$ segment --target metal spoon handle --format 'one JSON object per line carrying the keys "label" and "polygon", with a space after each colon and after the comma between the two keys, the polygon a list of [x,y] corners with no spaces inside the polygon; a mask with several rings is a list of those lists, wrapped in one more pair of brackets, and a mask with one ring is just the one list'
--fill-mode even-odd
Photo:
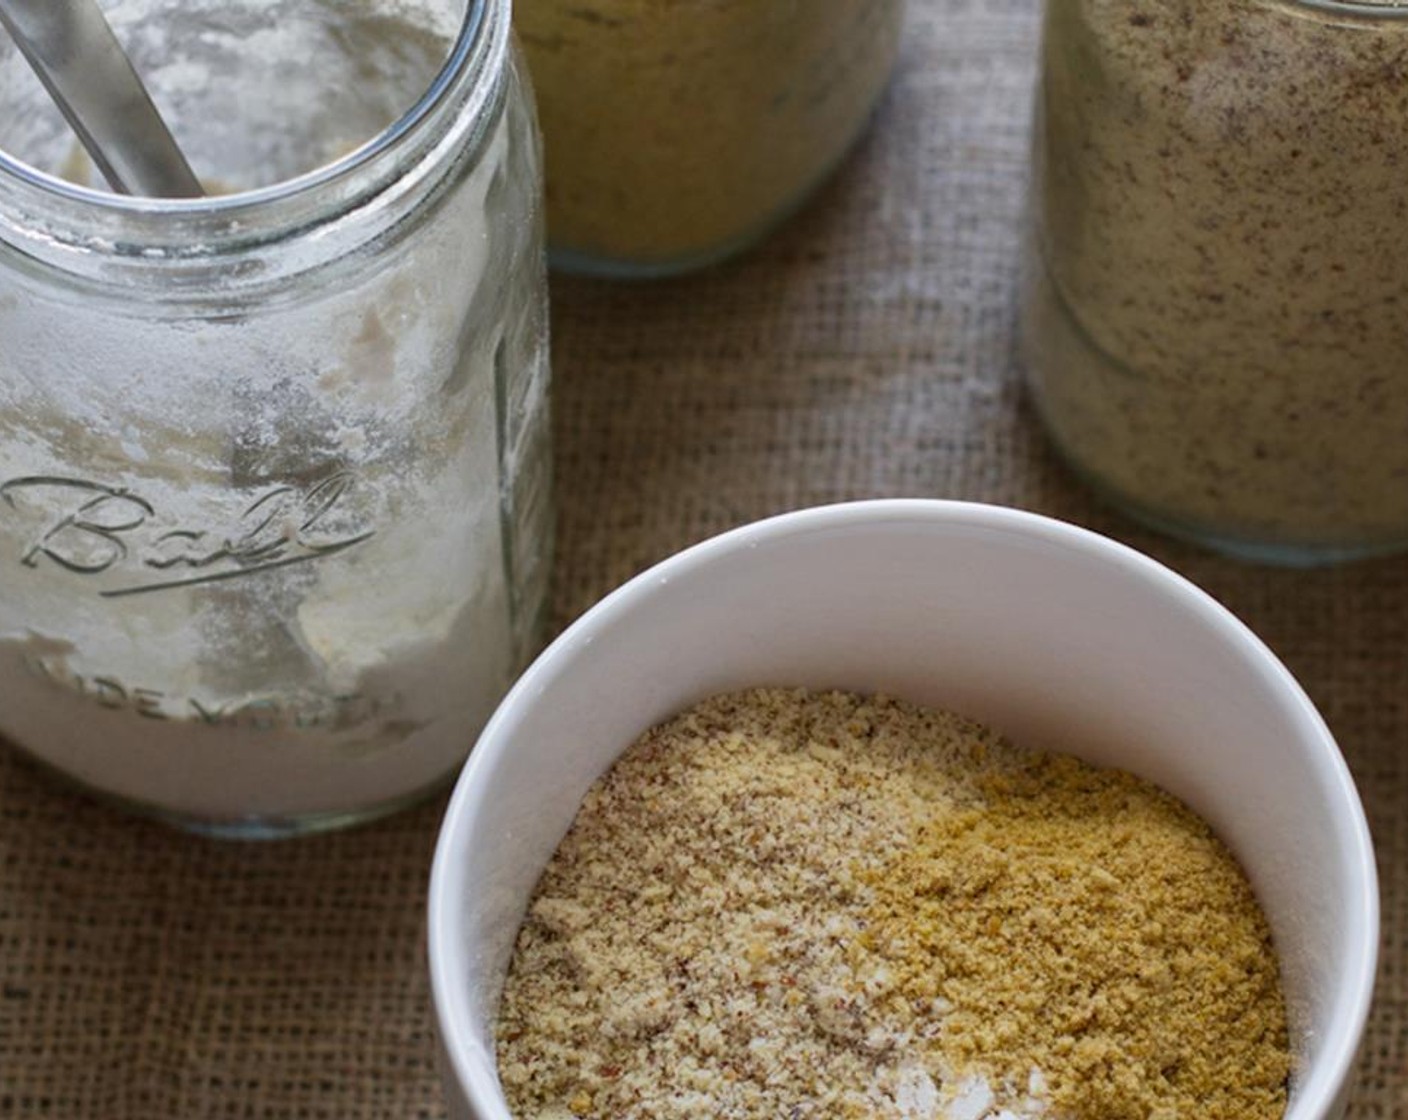
{"label": "metal spoon handle", "polygon": [[154,197],[198,197],[204,193],[95,0],[0,0],[0,19],[113,189],[121,193]]}

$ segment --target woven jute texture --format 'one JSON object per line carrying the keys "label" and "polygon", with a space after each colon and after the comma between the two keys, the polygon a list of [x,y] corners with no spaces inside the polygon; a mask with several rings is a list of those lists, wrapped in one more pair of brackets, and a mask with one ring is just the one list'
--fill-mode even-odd
{"label": "woven jute texture", "polygon": [[[1186,574],[1239,614],[1284,658],[1325,714],[1351,765],[1371,818],[1383,881],[1384,961],[1351,1115],[1359,1120],[1408,1120],[1408,561],[1396,560],[1314,572],[1262,571],[1148,535],[1099,507],[1053,459],[1024,399],[1014,344],[1014,294],[1038,15],[1034,0],[913,0],[900,70],[869,134],[839,174],[786,229],[741,261],[698,277],[646,286],[556,281],[554,303],[559,550],[553,615],[559,627],[642,567],[724,528],[797,506],[874,496],[942,496],[1004,503],[1061,517],[1130,541]],[[239,845],[193,839],[87,801],[0,749],[0,1116],[10,1120],[383,1120],[441,1116],[423,950],[425,886],[443,798],[363,830],[291,842]]]}

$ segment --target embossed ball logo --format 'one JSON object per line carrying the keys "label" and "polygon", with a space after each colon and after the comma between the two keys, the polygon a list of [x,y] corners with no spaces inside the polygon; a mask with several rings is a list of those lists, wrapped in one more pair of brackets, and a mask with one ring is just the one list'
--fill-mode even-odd
{"label": "embossed ball logo", "polygon": [[208,525],[182,523],[136,491],[89,480],[54,476],[23,476],[0,483],[0,501],[15,515],[29,519],[34,527],[19,563],[33,570],[50,563],[82,577],[104,577],[98,595],[114,598],[234,579],[273,569],[325,560],[366,540],[374,534],[355,495],[357,480],[349,471],[337,470],[310,485],[275,484],[231,512],[227,521]]}

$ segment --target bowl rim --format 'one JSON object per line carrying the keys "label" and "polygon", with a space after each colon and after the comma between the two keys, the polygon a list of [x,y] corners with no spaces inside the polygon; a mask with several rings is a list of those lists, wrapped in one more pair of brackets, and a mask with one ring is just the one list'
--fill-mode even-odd
{"label": "bowl rim", "polygon": [[428,894],[427,935],[432,1001],[441,1049],[443,1075],[452,1076],[467,1101],[477,1109],[488,1094],[502,1091],[496,1079],[486,1078],[470,1059],[472,1028],[461,992],[466,957],[457,871],[463,862],[468,825],[488,796],[484,775],[506,750],[521,712],[552,686],[596,632],[633,610],[649,593],[722,558],[769,541],[842,528],[904,524],[941,524],[1030,535],[1122,569],[1161,591],[1261,664],[1294,709],[1308,740],[1315,743],[1312,766],[1349,812],[1341,823],[1361,885],[1357,944],[1345,944],[1350,966],[1348,1028],[1322,1040],[1323,1054],[1284,1120],[1315,1120],[1330,1116],[1350,1083],[1372,1002],[1377,970],[1380,917],[1377,867],[1367,820],[1348,765],[1321,714],[1286,666],[1246,624],[1203,589],[1159,561],[1103,534],[1045,515],[1002,505],[948,499],[892,498],[840,502],[789,511],[744,524],[689,546],[635,575],[588,608],[545,648],[508,691],[479,736],[448,800],[435,848]]}

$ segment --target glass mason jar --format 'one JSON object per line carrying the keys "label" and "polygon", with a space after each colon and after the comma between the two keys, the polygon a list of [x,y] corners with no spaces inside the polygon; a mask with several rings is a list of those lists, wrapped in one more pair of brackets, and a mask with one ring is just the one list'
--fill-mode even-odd
{"label": "glass mason jar", "polygon": [[482,723],[538,641],[549,558],[548,374],[539,149],[532,110],[510,51],[507,0],[375,3],[153,0],[114,4],[108,11],[199,175],[233,194],[194,200],[129,199],[61,180],[89,174],[59,118],[12,52],[0,61],[0,304],[0,735],[92,790],[188,827],[229,835],[269,835],[342,825],[396,808],[439,784],[461,763]]}
{"label": "glass mason jar", "polygon": [[553,264],[568,270],[619,276],[667,275],[712,263],[754,243],[792,212],[826,177],[858,137],[894,69],[903,11],[902,0],[720,0],[709,3],[643,3],[639,0],[517,0],[514,19],[532,73],[547,151],[548,230]]}
{"label": "glass mason jar", "polygon": [[1408,547],[1408,268],[1408,98],[1408,8],[1307,0],[1139,3],[1111,0],[1049,0],[1036,122],[1033,213],[1024,310],[1026,359],[1035,402],[1063,456],[1113,501],[1152,524],[1231,553],[1283,564],[1330,562]]}

